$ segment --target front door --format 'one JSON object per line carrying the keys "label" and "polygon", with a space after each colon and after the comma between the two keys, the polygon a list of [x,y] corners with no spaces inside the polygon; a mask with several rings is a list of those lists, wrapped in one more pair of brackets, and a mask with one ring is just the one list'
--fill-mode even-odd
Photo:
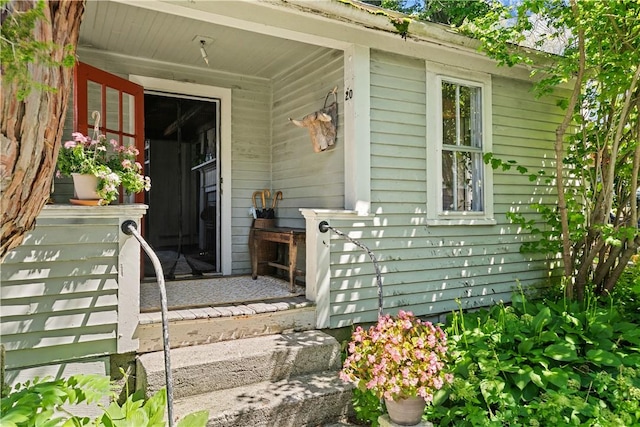
{"label": "front door", "polygon": [[[77,63],[75,75],[74,106],[74,128],[88,135],[93,128],[92,112],[100,112],[100,132],[124,145],[135,145],[139,152],[138,161],[145,166],[145,174],[152,177],[152,191],[136,194],[135,202],[149,204],[149,209],[141,228],[145,237],[157,251],[169,248],[164,271],[172,277],[176,272],[176,261],[188,254],[188,269],[188,274],[211,273],[231,274],[231,251],[230,192],[223,192],[222,182],[230,183],[230,103],[231,91],[227,89],[135,76],[128,80],[83,63]],[[154,116],[158,108],[173,110],[169,115]],[[163,206],[171,207],[169,213]],[[167,120],[157,120],[161,116]]]}

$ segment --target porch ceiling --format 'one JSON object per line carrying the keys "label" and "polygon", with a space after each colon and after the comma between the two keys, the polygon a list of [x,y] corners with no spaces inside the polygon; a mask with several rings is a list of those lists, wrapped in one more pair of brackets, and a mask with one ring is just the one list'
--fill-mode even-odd
{"label": "porch ceiling", "polygon": [[[318,49],[324,48],[290,40],[170,14],[119,2],[88,0],[81,28],[79,47],[111,52],[130,56],[206,69],[209,68],[230,73],[269,79],[295,67]],[[205,40],[209,63],[208,68],[200,53],[200,40]]]}

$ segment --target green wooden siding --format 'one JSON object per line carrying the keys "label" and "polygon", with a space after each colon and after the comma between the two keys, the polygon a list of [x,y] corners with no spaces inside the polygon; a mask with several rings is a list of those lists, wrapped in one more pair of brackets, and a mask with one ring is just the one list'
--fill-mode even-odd
{"label": "green wooden siding", "polygon": [[[278,218],[280,225],[304,227],[304,220],[299,211],[299,207],[306,207],[344,209],[344,134],[342,89],[343,71],[343,52],[334,50],[324,49],[312,57],[307,58],[294,69],[283,72],[273,81],[272,138],[272,190],[283,191],[284,198],[278,205]],[[308,130],[294,125],[288,118],[299,119],[322,108],[326,94],[338,85],[338,125],[336,142],[333,148],[321,153],[314,153]],[[331,95],[326,103],[331,104],[334,99]]]}
{"label": "green wooden siding", "polygon": [[[506,218],[506,211],[515,210],[532,214],[529,207],[532,202],[550,202],[554,198],[542,181],[533,183],[516,171],[495,171],[493,192],[496,226],[428,226],[426,221],[427,179],[438,179],[426,170],[427,141],[426,116],[425,61],[373,50],[371,54],[371,211],[377,216],[365,227],[346,221],[331,221],[333,225],[370,247],[380,261],[384,286],[384,309],[390,313],[401,307],[423,316],[445,313],[459,307],[474,308],[509,299],[512,291],[518,284],[531,285],[547,281],[547,267],[544,260],[519,253],[523,236]],[[537,101],[526,83],[501,77],[492,77],[493,153],[504,160],[514,160],[534,171],[553,168],[553,132],[561,114],[552,97]],[[376,320],[377,290],[373,266],[365,252],[335,235],[331,235],[331,327]]]}
{"label": "green wooden siding", "polygon": [[[231,193],[232,201],[232,274],[245,274],[251,270],[248,249],[248,235],[251,223],[251,219],[247,212],[251,205],[251,196],[254,191],[261,188],[269,188],[270,184],[271,160],[269,132],[270,128],[269,116],[271,95],[268,82],[263,80],[244,78],[232,84],[232,159],[231,163],[232,183]],[[224,82],[225,86],[232,82]]]}
{"label": "green wooden siding", "polygon": [[26,236],[24,244],[10,252],[2,263],[0,297],[2,306],[0,331],[7,353],[7,369],[115,353],[118,316],[118,270],[119,218],[39,218],[35,229]]}

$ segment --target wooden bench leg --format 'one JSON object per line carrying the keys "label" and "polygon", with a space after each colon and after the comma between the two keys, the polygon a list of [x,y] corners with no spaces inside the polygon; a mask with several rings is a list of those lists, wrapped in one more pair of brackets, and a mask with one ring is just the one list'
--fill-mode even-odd
{"label": "wooden bench leg", "polygon": [[295,292],[295,279],[296,275],[297,255],[297,243],[295,239],[292,239],[289,246],[289,272],[290,290],[291,294]]}
{"label": "wooden bench leg", "polygon": [[258,265],[259,251],[260,245],[258,239],[253,238],[253,230],[250,231],[251,235],[251,246],[253,249],[251,255],[252,277],[253,281],[257,279],[258,271]]}

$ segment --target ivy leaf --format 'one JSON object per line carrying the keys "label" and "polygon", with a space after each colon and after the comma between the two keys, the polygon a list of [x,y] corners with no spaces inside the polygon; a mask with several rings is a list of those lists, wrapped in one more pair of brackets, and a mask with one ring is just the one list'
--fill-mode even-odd
{"label": "ivy leaf", "polygon": [[127,425],[136,426],[148,426],[149,420],[147,414],[143,408],[137,408],[132,411],[127,413],[126,416]]}
{"label": "ivy leaf", "polygon": [[158,426],[163,426],[164,409],[166,405],[166,389],[162,388],[157,392],[145,403],[144,408],[148,416],[149,420],[148,425],[151,426],[160,425]]}
{"label": "ivy leaf", "polygon": [[540,389],[534,383],[530,382],[529,382],[527,386],[525,388],[522,393],[522,399],[526,402],[528,402],[532,400],[538,396],[540,392]]}
{"label": "ivy leaf", "polygon": [[564,110],[568,108],[568,99],[564,98],[562,98],[556,102],[556,105]]}
{"label": "ivy leaf", "polygon": [[630,367],[637,368],[640,364],[640,355],[629,355],[631,356],[624,357],[622,360],[623,364]]}
{"label": "ivy leaf", "polygon": [[640,345],[640,330],[636,325],[636,329],[624,331],[620,336],[620,338],[626,341],[636,345]]}
{"label": "ivy leaf", "polygon": [[113,402],[105,409],[105,413],[103,417],[102,417],[104,421],[105,418],[112,419],[124,419],[125,417],[125,413],[123,412],[123,408],[120,407],[117,403]]}

